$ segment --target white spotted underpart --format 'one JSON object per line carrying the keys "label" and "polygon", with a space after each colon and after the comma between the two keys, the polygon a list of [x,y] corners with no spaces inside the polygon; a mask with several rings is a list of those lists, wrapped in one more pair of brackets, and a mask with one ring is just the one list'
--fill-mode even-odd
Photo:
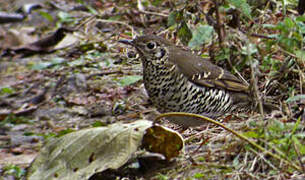
{"label": "white spotted underpart", "polygon": [[[150,55],[148,60],[145,55],[142,57],[143,67],[143,72],[144,84],[150,98],[153,103],[158,109],[161,112],[186,112],[200,114],[211,117],[216,117],[224,114],[234,109],[232,97],[231,99],[229,92],[223,89],[211,88],[197,85],[188,80],[186,76],[180,73],[176,65],[163,65],[168,63],[167,49],[164,47],[166,54],[160,59],[154,59]],[[201,74],[196,74],[190,78],[193,79],[202,79]],[[210,76],[211,72],[202,73],[203,78],[206,78]],[[158,51],[156,48],[155,58],[159,57]]]}

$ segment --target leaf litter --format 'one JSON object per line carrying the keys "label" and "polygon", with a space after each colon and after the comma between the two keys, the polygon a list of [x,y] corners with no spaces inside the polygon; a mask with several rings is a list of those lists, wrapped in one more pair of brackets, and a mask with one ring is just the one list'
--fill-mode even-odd
{"label": "leaf litter", "polygon": [[[247,55],[243,53],[248,37],[253,45],[252,55],[259,64],[257,72],[259,90],[266,97],[270,97],[281,109],[266,115],[262,118],[259,114],[235,114],[228,117],[221,118],[227,126],[244,133],[257,142],[283,154],[300,164],[304,162],[304,138],[301,134],[304,130],[304,61],[302,57],[303,50],[299,46],[303,27],[301,19],[294,12],[295,4],[283,4],[271,1],[262,5],[265,9],[254,8],[250,9],[246,1],[240,0],[220,4],[219,11],[207,12],[216,6],[212,3],[204,1],[192,2],[185,5],[184,1],[132,1],[131,4],[122,2],[118,3],[107,1],[103,4],[97,0],[90,4],[77,4],[70,2],[55,2],[51,5],[44,2],[45,14],[33,9],[30,15],[20,23],[3,24],[0,28],[1,39],[10,29],[21,30],[19,25],[35,29],[29,34],[36,36],[35,40],[44,39],[51,32],[55,32],[60,27],[73,27],[72,38],[66,39],[75,43],[49,50],[43,55],[40,50],[27,57],[22,57],[17,51],[9,57],[0,57],[0,142],[2,162],[0,166],[0,174],[6,177],[12,176],[19,179],[23,169],[30,166],[29,161],[33,159],[46,141],[55,137],[97,125],[102,126],[119,122],[131,122],[137,119],[154,119],[158,113],[151,105],[141,83],[141,65],[136,64],[138,56],[134,55],[135,59],[130,62],[124,54],[125,47],[116,42],[121,38],[130,38],[136,34],[156,33],[178,43],[183,42],[204,56],[208,56],[217,64],[242,76],[249,82],[250,78],[249,62],[245,60]],[[145,177],[179,179],[199,177],[209,179],[221,179],[225,178],[236,179],[302,178],[304,173],[293,170],[252,148],[226,131],[212,125],[209,124],[185,130],[182,135],[187,139],[185,154],[193,153],[191,159],[183,158],[173,164],[160,163],[168,165]],[[207,27],[213,27],[215,31],[210,41],[195,34],[210,32],[200,32]],[[121,173],[110,171],[114,177],[139,177],[137,173]],[[218,31],[217,21],[225,24],[231,21],[237,29],[227,27]],[[232,22],[230,18],[231,8],[241,12],[234,15],[240,23]],[[12,10],[12,4],[1,2],[2,10]],[[5,48],[13,47],[9,40],[4,40],[6,46],[1,46],[1,55]],[[23,137],[41,137],[36,140],[22,143]],[[179,129],[174,125],[165,121],[164,125],[174,129]],[[171,8],[177,10],[179,16],[174,16],[171,12]],[[160,161],[153,160],[143,165],[152,164]],[[219,42],[217,36],[222,36],[223,42]],[[35,42],[27,40],[25,44]],[[18,130],[19,125],[26,125]],[[130,167],[135,164],[129,161]],[[224,29],[226,33],[219,35]],[[14,144],[10,142],[22,142]]]}

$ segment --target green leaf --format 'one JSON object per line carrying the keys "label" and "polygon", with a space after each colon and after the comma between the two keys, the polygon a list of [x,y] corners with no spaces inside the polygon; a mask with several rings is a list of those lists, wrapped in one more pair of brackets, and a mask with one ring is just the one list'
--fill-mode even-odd
{"label": "green leaf", "polygon": [[183,11],[174,11],[170,13],[168,17],[168,19],[167,26],[169,27],[177,24],[183,20]]}
{"label": "green leaf", "polygon": [[56,137],[60,137],[70,133],[73,132],[75,132],[75,130],[69,128],[59,131]]}
{"label": "green leaf", "polygon": [[176,22],[177,11],[174,11],[170,13],[168,17],[167,26],[169,27],[174,25],[178,22]]}
{"label": "green leaf", "polygon": [[83,65],[85,62],[85,61],[81,56],[80,58],[70,62],[67,64],[71,67],[74,67]]}
{"label": "green leaf", "polygon": [[178,27],[178,36],[181,41],[184,45],[187,45],[190,40],[192,37],[192,33],[187,24],[185,21],[181,21]]}
{"label": "green leaf", "polygon": [[92,127],[100,127],[108,125],[104,122],[98,121],[97,121],[95,122],[92,124],[91,123]]}
{"label": "green leaf", "polygon": [[199,179],[204,177],[204,174],[200,173],[195,173],[194,178]]}
{"label": "green leaf", "polygon": [[110,17],[106,20],[117,21],[118,21],[122,19],[122,16],[120,15],[115,15]]}
{"label": "green leaf", "polygon": [[0,87],[0,95],[7,94],[13,94],[15,91],[13,88],[9,87]]}
{"label": "green leaf", "polygon": [[300,59],[304,61],[305,61],[305,51],[301,50],[297,50],[296,52],[295,50],[295,55]]}
{"label": "green leaf", "polygon": [[265,28],[272,29],[276,29],[276,25],[272,24],[262,24],[262,27]]}
{"label": "green leaf", "polygon": [[25,175],[25,170],[21,168],[18,166],[11,164],[4,166],[2,169],[3,172],[1,173],[6,176],[6,175],[10,175],[16,177],[12,179],[21,179],[21,177]]}
{"label": "green leaf", "polygon": [[152,3],[153,6],[160,6],[163,2],[163,0],[153,0]]}
{"label": "green leaf", "polygon": [[5,120],[1,120],[0,123],[0,128],[4,126],[6,124],[16,124],[29,123],[29,121],[30,119],[23,116],[15,116],[14,114],[10,114],[8,115],[3,119]]}
{"label": "green leaf", "polygon": [[228,2],[234,6],[235,6],[236,9],[240,9],[242,13],[246,15],[248,18],[252,19],[251,14],[251,9],[250,5],[245,1],[247,0],[228,0]]}
{"label": "green leaf", "polygon": [[72,22],[73,21],[73,17],[68,13],[60,11],[61,12],[58,12],[57,16],[60,22]]}
{"label": "green leaf", "polygon": [[189,41],[188,46],[193,49],[198,48],[202,45],[212,40],[214,31],[213,27],[208,25],[201,25],[194,31],[193,32],[192,39]]}
{"label": "green leaf", "polygon": [[296,17],[296,21],[298,21],[305,22],[305,16],[303,15],[304,16],[300,16]]}
{"label": "green leaf", "polygon": [[248,49],[247,45],[242,47],[242,54],[247,55],[248,55],[249,52],[251,56],[253,54],[254,54],[258,52],[256,45],[252,43],[248,44],[249,46],[249,51],[248,53]]}
{"label": "green leaf", "polygon": [[305,99],[305,95],[295,95],[297,96],[293,96],[287,99],[286,102],[287,103],[298,101],[302,99]]}
{"label": "green leaf", "polygon": [[52,65],[56,65],[64,63],[66,60],[64,58],[58,57],[56,57],[51,60]]}
{"label": "green leaf", "polygon": [[285,18],[284,23],[285,23],[285,27],[290,29],[295,27],[295,24],[293,20],[289,18]]}
{"label": "green leaf", "polygon": [[292,135],[295,134],[295,133],[297,130],[300,123],[301,117],[301,115],[297,120],[297,122],[295,124],[291,133]]}
{"label": "green leaf", "polygon": [[253,131],[250,131],[243,133],[243,135],[249,138],[259,138],[260,136],[257,132]]}
{"label": "green leaf", "polygon": [[122,78],[119,82],[119,83],[121,86],[125,86],[133,84],[142,79],[142,76],[134,75],[132,76],[126,76]]}
{"label": "green leaf", "polygon": [[31,69],[34,70],[40,70],[45,69],[51,66],[52,65],[51,62],[42,62],[38,63],[32,66]]}
{"label": "green leaf", "polygon": [[53,18],[52,15],[49,14],[49,13],[42,11],[40,11],[39,14],[47,20],[51,22],[53,22]]}
{"label": "green leaf", "polygon": [[[297,21],[296,24],[298,28],[299,32],[299,34],[304,34],[305,32],[305,26],[304,22]],[[303,36],[302,37],[303,39]]]}
{"label": "green leaf", "polygon": [[85,1],[81,0],[76,0],[77,2],[83,5],[89,10],[91,14],[97,15],[98,13],[96,10],[87,4],[83,2]]}
{"label": "green leaf", "polygon": [[296,145],[301,155],[304,155],[305,153],[305,148],[304,144],[303,144],[298,140],[296,136],[292,136],[292,140]]}
{"label": "green leaf", "polygon": [[91,14],[98,15],[98,13],[93,7],[86,5],[88,6],[86,6],[91,13]]}
{"label": "green leaf", "polygon": [[46,62],[42,62],[35,64],[32,66],[31,67],[32,70],[40,70],[48,68],[52,66],[58,65],[64,63],[65,61],[65,59],[57,57],[58,58],[54,58],[50,61]]}

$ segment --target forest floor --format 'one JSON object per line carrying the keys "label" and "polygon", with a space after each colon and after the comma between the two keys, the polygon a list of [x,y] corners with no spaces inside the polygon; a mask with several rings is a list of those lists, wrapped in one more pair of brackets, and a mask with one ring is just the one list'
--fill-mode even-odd
{"label": "forest floor", "polygon": [[[135,35],[154,34],[162,36],[179,45],[191,49],[205,57],[210,57],[212,62],[245,79],[249,84],[257,86],[257,92],[263,99],[270,99],[279,110],[262,114],[257,112],[235,113],[217,119],[227,126],[241,133],[272,152],[281,156],[282,161],[265,154],[220,127],[208,123],[202,127],[190,128],[182,132],[181,128],[164,120],[163,125],[179,131],[186,140],[184,155],[167,164],[147,164],[145,168],[130,174],[116,172],[111,178],[148,179],[305,179],[305,137],[304,133],[305,121],[305,71],[305,52],[302,48],[305,31],[304,16],[299,16],[293,3],[284,5],[278,2],[254,5],[249,5],[241,0],[243,6],[239,7],[232,1],[217,6],[211,1],[152,1],[101,1],[93,0],[84,5],[77,1],[21,0],[11,0],[7,2],[0,1],[0,11],[26,17],[17,20],[13,23],[2,23],[0,29],[0,179],[21,179],[45,142],[51,138],[56,138],[65,134],[87,128],[102,126],[119,122],[129,123],[139,119],[154,120],[159,114],[150,102],[144,88],[142,78],[142,65],[131,47],[118,43],[118,39],[132,39]],[[252,8],[252,12],[248,12],[247,5]],[[98,180],[106,177],[93,177]],[[9,16],[4,20],[11,21]]]}

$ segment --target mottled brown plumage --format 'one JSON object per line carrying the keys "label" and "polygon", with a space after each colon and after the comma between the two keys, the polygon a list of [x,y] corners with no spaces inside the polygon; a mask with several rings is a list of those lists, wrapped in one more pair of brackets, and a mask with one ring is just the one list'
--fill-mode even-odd
{"label": "mottled brown plumage", "polygon": [[121,40],[120,42],[134,46],[140,54],[143,65],[144,84],[150,98],[160,112],[187,112],[201,114],[210,117],[217,117],[235,110],[250,109],[252,105],[252,99],[249,95],[248,91],[249,87],[239,79],[226,70],[210,62],[210,61],[178,47],[166,40],[157,36],[150,35],[138,37],[131,41]]}

